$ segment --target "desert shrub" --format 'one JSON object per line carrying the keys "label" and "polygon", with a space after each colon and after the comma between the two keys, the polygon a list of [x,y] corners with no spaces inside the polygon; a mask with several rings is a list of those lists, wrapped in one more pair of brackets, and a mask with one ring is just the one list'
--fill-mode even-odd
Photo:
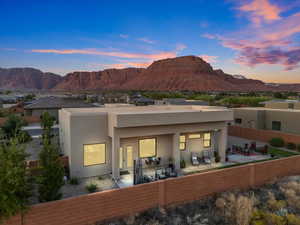
{"label": "desert shrub", "polygon": [[267,205],[268,209],[274,212],[281,210],[286,207],[287,203],[283,200],[276,200],[276,199],[273,193],[271,192],[268,193],[268,198]]}
{"label": "desert shrub", "polygon": [[79,183],[79,179],[76,177],[72,177],[69,181],[70,184],[73,185],[78,185]]}
{"label": "desert shrub", "polygon": [[297,144],[293,143],[290,142],[286,144],[286,147],[291,150],[295,150],[296,149],[296,145]]}
{"label": "desert shrub", "polygon": [[287,225],[285,217],[277,215],[277,214],[265,212],[266,211],[256,210],[253,214],[253,216],[251,220],[251,225]]}
{"label": "desert shrub", "polygon": [[281,138],[273,138],[269,141],[270,145],[271,145],[275,147],[284,147],[285,143],[283,139]]}
{"label": "desert shrub", "polygon": [[293,214],[287,214],[286,216],[287,224],[290,225],[300,225],[300,218]]}
{"label": "desert shrub", "polygon": [[86,190],[90,193],[96,192],[98,189],[98,188],[97,184],[92,183],[87,185],[86,186]]}
{"label": "desert shrub", "polygon": [[216,202],[216,206],[220,212],[225,218],[228,223],[234,225],[234,224],[239,225],[247,225],[249,224],[254,210],[254,206],[255,200],[254,196],[249,197],[241,194],[227,193],[221,195],[221,197],[217,198]]}
{"label": "desert shrub", "polygon": [[300,183],[296,181],[291,181],[280,185],[280,189],[284,195],[289,206],[298,210],[300,210]]}

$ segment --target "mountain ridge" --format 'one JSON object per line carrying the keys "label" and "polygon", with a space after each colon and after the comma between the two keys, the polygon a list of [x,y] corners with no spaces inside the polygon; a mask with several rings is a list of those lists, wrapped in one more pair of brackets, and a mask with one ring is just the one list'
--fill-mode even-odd
{"label": "mountain ridge", "polygon": [[86,71],[75,71],[62,76],[52,73],[45,72],[32,68],[14,68],[8,69],[0,68],[0,88],[17,88],[26,89],[72,91],[81,90],[140,90],[173,91],[177,90],[206,91],[300,91],[300,84],[279,84],[271,85],[260,80],[249,79],[242,75],[234,75],[228,74],[219,69],[214,70],[212,66],[201,58],[196,56],[180,56],[182,57],[171,58],[154,61],[151,65],[146,68],[135,68],[133,67],[121,69],[108,69],[90,72]]}

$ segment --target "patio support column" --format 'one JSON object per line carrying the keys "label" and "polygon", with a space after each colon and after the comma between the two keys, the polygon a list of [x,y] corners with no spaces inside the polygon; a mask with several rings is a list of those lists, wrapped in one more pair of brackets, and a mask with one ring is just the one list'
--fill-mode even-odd
{"label": "patio support column", "polygon": [[219,135],[218,142],[218,151],[221,158],[221,162],[225,162],[226,161],[226,157],[227,141],[228,137],[227,130],[228,129],[227,126],[223,128],[220,131],[218,137]]}
{"label": "patio support column", "polygon": [[178,171],[180,170],[180,155],[179,144],[179,140],[180,134],[178,133],[174,133],[173,136],[173,151],[172,153],[174,162],[175,170]]}
{"label": "patio support column", "polygon": [[112,137],[112,177],[116,180],[118,180],[120,177],[120,171],[119,164],[120,166],[119,160],[120,142],[120,138],[119,136],[115,134],[115,131],[114,134]]}

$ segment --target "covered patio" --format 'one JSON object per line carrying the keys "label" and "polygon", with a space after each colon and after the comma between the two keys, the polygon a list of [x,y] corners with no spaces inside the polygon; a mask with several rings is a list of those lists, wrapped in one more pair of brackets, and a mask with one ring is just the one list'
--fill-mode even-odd
{"label": "covered patio", "polygon": [[[178,132],[178,125],[175,133],[175,127],[172,126],[164,127],[164,129],[153,127],[146,130],[137,128],[133,129],[118,129],[119,140],[116,144],[118,151],[113,152],[112,158],[113,170],[113,177],[120,188],[121,187],[131,186],[135,184],[149,182],[156,180],[184,175],[193,171],[199,171],[217,167],[225,163],[225,154],[227,129],[221,126],[211,126],[205,125],[191,125],[183,127],[182,132]],[[140,136],[134,136],[139,132]],[[134,137],[127,137],[131,135]]]}

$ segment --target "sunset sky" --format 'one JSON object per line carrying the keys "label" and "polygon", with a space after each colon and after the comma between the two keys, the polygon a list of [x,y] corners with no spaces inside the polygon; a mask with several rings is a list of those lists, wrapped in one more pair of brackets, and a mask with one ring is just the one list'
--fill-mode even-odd
{"label": "sunset sky", "polygon": [[39,69],[64,75],[69,72],[83,70],[93,71],[108,68],[145,67],[155,60],[186,55],[196,55],[211,63],[214,68],[221,68],[225,72],[233,74],[242,74],[249,78],[260,79],[267,82],[279,82],[283,83],[300,82],[300,0],[150,0],[124,0],[120,1],[112,0],[65,0],[0,0],[0,67],[34,67]]}

